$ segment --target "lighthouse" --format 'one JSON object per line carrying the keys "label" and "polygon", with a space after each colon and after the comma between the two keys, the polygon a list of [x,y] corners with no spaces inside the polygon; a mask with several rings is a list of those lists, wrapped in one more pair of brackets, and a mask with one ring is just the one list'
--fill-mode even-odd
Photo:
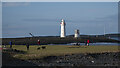
{"label": "lighthouse", "polygon": [[60,24],[61,26],[61,36],[59,37],[65,37],[66,35],[65,29],[65,25],[66,25],[64,20],[63,18]]}
{"label": "lighthouse", "polygon": [[75,30],[75,34],[74,37],[77,38],[79,37],[79,30],[77,30],[79,29]]}

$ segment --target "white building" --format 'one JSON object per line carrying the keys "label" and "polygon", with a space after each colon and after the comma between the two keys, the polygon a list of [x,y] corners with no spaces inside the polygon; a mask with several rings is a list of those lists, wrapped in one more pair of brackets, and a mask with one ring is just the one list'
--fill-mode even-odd
{"label": "white building", "polygon": [[63,18],[60,24],[61,24],[61,33],[60,37],[66,37],[65,25],[66,25],[64,20]]}
{"label": "white building", "polygon": [[80,37],[79,32],[79,30],[75,30],[75,34],[74,37],[76,38]]}

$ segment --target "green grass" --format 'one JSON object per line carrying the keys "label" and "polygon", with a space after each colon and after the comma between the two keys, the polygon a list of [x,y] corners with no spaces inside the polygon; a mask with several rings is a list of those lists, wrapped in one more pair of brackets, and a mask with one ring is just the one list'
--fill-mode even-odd
{"label": "green grass", "polygon": [[[25,59],[23,60],[28,59],[38,59],[48,56],[58,56],[68,54],[84,53],[95,53],[110,52],[119,52],[118,47],[119,46],[86,46],[88,47],[82,46],[75,46],[61,45],[51,45],[53,46],[47,45],[42,45],[47,47],[45,48],[47,49],[42,49],[38,50],[36,49],[40,46],[33,46],[35,45],[31,46],[30,47],[29,51],[28,52],[25,45],[16,45],[18,46],[14,45],[13,44],[13,49],[15,49],[25,51],[28,53],[24,54],[17,54],[13,55],[13,57],[21,59]],[[9,47],[8,45],[7,47]]]}

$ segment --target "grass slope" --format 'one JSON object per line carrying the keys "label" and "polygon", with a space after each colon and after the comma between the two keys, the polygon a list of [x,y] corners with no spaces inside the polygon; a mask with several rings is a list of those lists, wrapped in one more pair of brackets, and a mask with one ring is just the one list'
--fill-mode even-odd
{"label": "grass slope", "polygon": [[[25,60],[30,59],[38,59],[49,56],[59,56],[69,54],[84,53],[95,53],[110,52],[119,52],[118,47],[119,46],[86,46],[88,47],[82,46],[75,46],[61,45],[42,45],[47,47],[45,48],[47,49],[42,49],[42,48],[39,50],[36,49],[39,47],[43,47],[41,46],[34,46],[36,45],[30,46],[30,48],[28,52],[25,45],[13,45],[13,49],[22,50],[20,51],[24,51],[27,53],[23,54],[19,54],[21,53],[15,54],[14,53],[13,57]],[[8,45],[7,47],[9,47]],[[4,53],[4,50],[3,51]]]}

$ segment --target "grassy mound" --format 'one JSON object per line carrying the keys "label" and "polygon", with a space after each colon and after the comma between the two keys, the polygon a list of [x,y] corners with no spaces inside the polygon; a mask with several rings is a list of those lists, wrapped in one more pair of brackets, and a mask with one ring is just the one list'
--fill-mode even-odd
{"label": "grassy mound", "polygon": [[[16,51],[22,51],[26,53],[16,53],[16,52],[13,54],[11,55],[15,58],[22,59],[22,60],[33,59],[38,59],[43,58],[47,56],[57,56],[69,54],[73,54],[86,53],[96,53],[111,52],[119,52],[118,47],[119,46],[75,46],[61,45],[42,45],[46,47],[46,49],[42,49],[42,46],[38,46],[34,45],[30,46],[30,48],[27,52],[27,49],[25,45],[13,45],[13,49],[16,49]],[[41,48],[39,50],[36,48]],[[9,47],[8,45],[7,47]],[[4,53],[4,50],[3,51]]]}

